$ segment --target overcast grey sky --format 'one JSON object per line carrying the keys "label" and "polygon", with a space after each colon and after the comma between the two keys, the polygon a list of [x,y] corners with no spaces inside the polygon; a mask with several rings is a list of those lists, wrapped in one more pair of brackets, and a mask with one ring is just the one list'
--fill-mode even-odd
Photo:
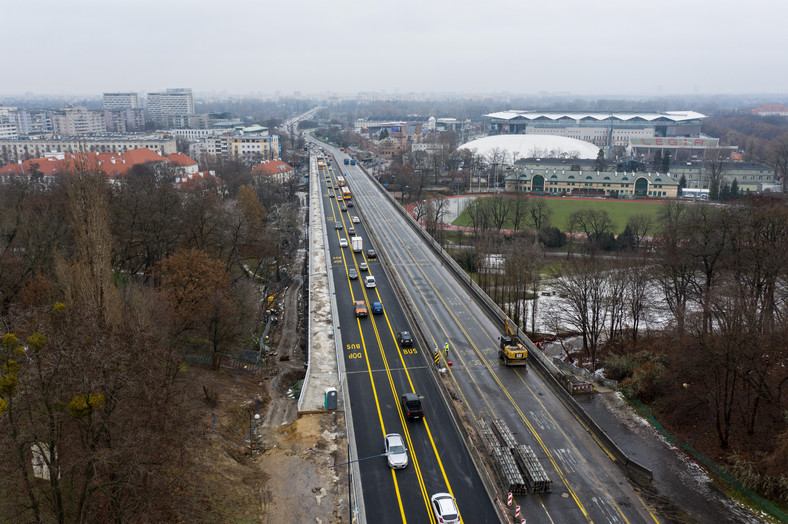
{"label": "overcast grey sky", "polygon": [[593,95],[611,94],[648,96],[677,94],[788,93],[788,30],[788,3],[783,0],[667,0],[653,1],[631,0],[398,0],[394,1],[310,0],[135,0],[3,0],[0,36],[0,94],[99,94],[106,91],[155,91],[170,87],[192,87],[196,93],[225,92],[230,94],[291,92],[353,94],[361,91],[486,93],[501,92],[532,94],[543,91]]}

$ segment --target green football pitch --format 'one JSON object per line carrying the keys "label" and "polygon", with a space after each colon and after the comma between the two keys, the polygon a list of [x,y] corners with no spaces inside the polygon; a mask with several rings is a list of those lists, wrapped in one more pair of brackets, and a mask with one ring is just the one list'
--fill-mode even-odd
{"label": "green football pitch", "polygon": [[[546,198],[551,212],[550,218],[551,224],[557,227],[562,231],[567,231],[570,214],[579,211],[591,209],[606,210],[613,223],[613,231],[617,234],[623,231],[630,216],[637,214],[644,214],[652,217],[652,224],[656,224],[659,210],[665,203],[657,201],[635,200],[582,199],[569,198]],[[457,223],[462,226],[472,226],[467,214],[463,211]]]}

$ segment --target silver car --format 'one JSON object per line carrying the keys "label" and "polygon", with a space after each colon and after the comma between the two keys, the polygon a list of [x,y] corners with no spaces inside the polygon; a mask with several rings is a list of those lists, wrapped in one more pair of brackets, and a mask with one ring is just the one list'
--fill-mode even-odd
{"label": "silver car", "polygon": [[461,522],[455,499],[448,493],[436,493],[431,498],[431,503],[434,514],[438,523],[447,524],[459,524]]}
{"label": "silver car", "polygon": [[402,438],[400,434],[393,433],[391,434],[387,434],[384,438],[385,450],[389,467],[393,469],[404,469],[408,464],[408,455]]}

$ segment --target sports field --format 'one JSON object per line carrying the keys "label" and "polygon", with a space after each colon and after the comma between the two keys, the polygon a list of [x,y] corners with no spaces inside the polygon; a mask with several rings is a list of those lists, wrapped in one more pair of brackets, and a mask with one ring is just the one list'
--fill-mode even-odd
{"label": "sports field", "polygon": [[[613,222],[613,230],[616,235],[623,231],[630,216],[637,214],[642,214],[652,216],[652,222],[656,224],[659,209],[663,206],[663,202],[640,200],[579,199],[569,198],[552,198],[545,198],[552,212],[550,216],[551,224],[557,227],[562,231],[567,231],[569,218],[572,213],[583,210],[592,209],[606,210]],[[472,226],[467,214],[463,212],[457,222],[462,226]],[[511,224],[503,227],[511,229]]]}

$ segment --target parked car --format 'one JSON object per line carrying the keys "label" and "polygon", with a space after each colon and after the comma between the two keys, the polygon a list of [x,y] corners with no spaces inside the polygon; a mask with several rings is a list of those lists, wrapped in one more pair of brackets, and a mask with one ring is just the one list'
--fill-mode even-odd
{"label": "parked car", "polygon": [[344,248],[348,247],[348,243],[346,238],[340,238],[340,239],[339,243],[340,247]]}
{"label": "parked car", "polygon": [[385,451],[389,467],[393,469],[404,469],[408,464],[408,456],[401,434],[391,433],[393,434],[387,434],[384,438]]}
{"label": "parked car", "polygon": [[383,307],[381,302],[376,301],[372,303],[371,309],[373,314],[381,314],[385,311],[383,311]]}
{"label": "parked car", "polygon": [[412,335],[407,331],[401,331],[397,333],[397,341],[401,347],[412,347],[413,343]]}
{"label": "parked car", "polygon": [[449,493],[436,493],[431,498],[431,505],[437,521],[440,524],[460,524],[460,518],[455,499]]}
{"label": "parked car", "polygon": [[420,396],[414,393],[406,393],[402,395],[400,400],[403,414],[409,419],[414,419],[423,418],[424,412]]}
{"label": "parked car", "polygon": [[351,279],[358,279],[358,273],[356,269],[354,268],[349,268],[348,271],[348,277]]}
{"label": "parked car", "polygon": [[377,286],[376,285],[375,277],[371,275],[369,275],[365,277],[365,287],[369,288],[373,288]]}

